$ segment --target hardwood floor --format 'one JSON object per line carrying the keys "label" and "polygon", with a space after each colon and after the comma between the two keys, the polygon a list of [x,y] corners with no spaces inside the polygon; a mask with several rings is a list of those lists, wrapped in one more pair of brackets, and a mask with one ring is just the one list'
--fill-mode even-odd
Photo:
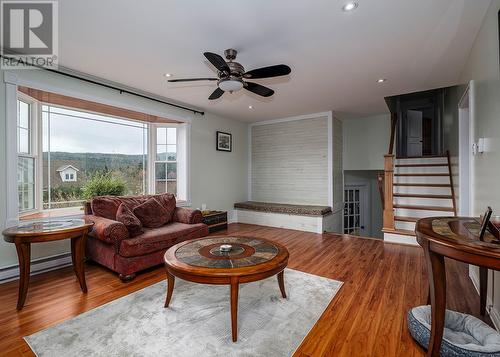
{"label": "hardwood floor", "polygon": [[[344,285],[296,352],[294,356],[423,356],[424,352],[412,339],[407,330],[406,315],[408,308],[425,303],[427,281],[421,248],[387,243],[378,240],[331,234],[318,234],[282,229],[232,223],[227,230],[219,233],[262,237],[284,244],[290,252],[289,268],[343,281]],[[167,278],[162,266],[139,274],[131,283],[122,283],[115,274],[97,265],[88,264],[86,268],[88,293],[82,293],[71,267],[32,276],[25,306],[21,312],[16,311],[17,281],[0,285],[0,356],[34,356],[23,337]],[[448,298],[448,308],[479,316],[479,298],[468,277],[467,265],[447,260]]]}

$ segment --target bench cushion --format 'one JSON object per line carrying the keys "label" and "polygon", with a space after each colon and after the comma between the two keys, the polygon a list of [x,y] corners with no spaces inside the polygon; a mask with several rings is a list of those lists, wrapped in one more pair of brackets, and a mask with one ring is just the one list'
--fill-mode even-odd
{"label": "bench cushion", "polygon": [[273,203],[263,202],[249,201],[244,202],[234,203],[234,208],[250,210],[263,212],[276,213],[296,215],[317,216],[321,216],[329,214],[332,212],[331,207],[327,206],[299,205],[291,204]]}

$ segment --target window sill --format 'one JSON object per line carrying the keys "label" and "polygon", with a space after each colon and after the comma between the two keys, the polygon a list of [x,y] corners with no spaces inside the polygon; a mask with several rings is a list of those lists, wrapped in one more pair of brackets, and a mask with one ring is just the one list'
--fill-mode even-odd
{"label": "window sill", "polygon": [[44,211],[26,213],[19,216],[19,221],[26,221],[40,219],[72,216],[80,216],[84,214],[82,207],[70,207],[66,208],[62,208],[47,210],[42,210]]}

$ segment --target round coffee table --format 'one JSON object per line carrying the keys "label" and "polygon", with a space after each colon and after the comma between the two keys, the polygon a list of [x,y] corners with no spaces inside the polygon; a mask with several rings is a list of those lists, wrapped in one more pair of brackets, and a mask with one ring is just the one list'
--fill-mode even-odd
{"label": "round coffee table", "polygon": [[[261,238],[220,236],[196,239],[180,243],[168,249],[164,256],[168,282],[167,294],[165,304],[168,308],[172,295],[176,277],[193,282],[207,284],[230,285],[231,295],[231,316],[232,338],[234,343],[237,339],[237,316],[239,284],[261,280],[277,274],[279,286],[282,296],[286,298],[284,283],[284,270],[288,263],[289,253],[285,247],[277,243]],[[221,251],[221,246],[230,245],[231,249],[227,252]]]}

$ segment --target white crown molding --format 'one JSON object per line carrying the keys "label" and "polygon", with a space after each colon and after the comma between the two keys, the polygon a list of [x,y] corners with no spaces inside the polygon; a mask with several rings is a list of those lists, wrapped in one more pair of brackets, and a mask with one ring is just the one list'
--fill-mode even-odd
{"label": "white crown molding", "polygon": [[273,119],[269,120],[250,123],[250,127],[262,125],[266,125],[270,124],[286,122],[291,121],[303,120],[312,119],[320,117],[325,117],[330,118],[334,117],[332,111],[328,111],[326,112],[313,113],[309,114],[296,116],[283,118]]}

